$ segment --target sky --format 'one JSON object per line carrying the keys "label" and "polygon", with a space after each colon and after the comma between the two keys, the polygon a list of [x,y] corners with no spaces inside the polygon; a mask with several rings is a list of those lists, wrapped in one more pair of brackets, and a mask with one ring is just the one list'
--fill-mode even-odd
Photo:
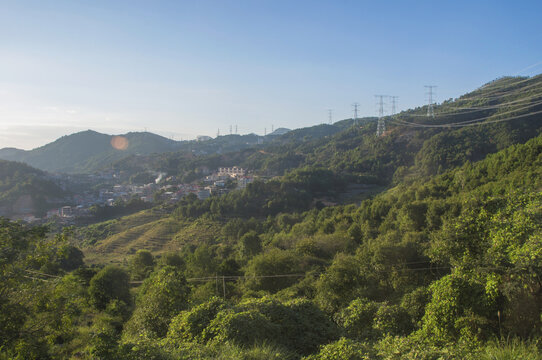
{"label": "sky", "polygon": [[229,134],[230,125],[241,134],[270,132],[271,127],[298,128],[328,122],[328,109],[333,109],[333,121],[353,117],[352,103],[359,102],[359,116],[376,116],[375,94],[398,96],[398,110],[421,106],[427,101],[424,85],[436,85],[436,102],[457,97],[501,76],[514,75],[530,76],[542,73],[542,1],[377,1],[305,0],[127,1],[54,1],[0,0],[0,147],[35,148],[66,134],[88,129],[113,134],[147,130],[178,140],[203,135]]}

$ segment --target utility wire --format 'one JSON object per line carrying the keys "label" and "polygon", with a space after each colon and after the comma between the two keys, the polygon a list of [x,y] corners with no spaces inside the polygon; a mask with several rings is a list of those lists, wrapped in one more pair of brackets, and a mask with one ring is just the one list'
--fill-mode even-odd
{"label": "utility wire", "polygon": [[[536,98],[537,99],[542,97],[542,92],[537,94],[517,100],[499,104],[480,107],[455,107],[451,108],[446,106],[446,110],[453,109],[463,109],[469,111],[440,111],[434,115],[437,117],[444,116],[462,115],[465,114],[473,113],[486,110],[497,109],[510,105],[515,104],[526,102]],[[426,114],[407,114],[407,116],[411,116],[426,117]]]}
{"label": "utility wire", "polygon": [[525,117],[542,113],[542,111],[538,111],[520,115],[502,119],[497,119],[490,121],[483,121],[497,116],[519,111],[524,110],[528,108],[542,104],[542,101],[541,101],[522,108],[515,109],[502,113],[498,114],[494,114],[486,117],[475,119],[459,122],[443,124],[423,124],[410,122],[398,119],[391,118],[386,120],[397,125],[409,126],[414,127],[437,128],[460,127],[472,126],[477,125],[483,125],[513,120]]}

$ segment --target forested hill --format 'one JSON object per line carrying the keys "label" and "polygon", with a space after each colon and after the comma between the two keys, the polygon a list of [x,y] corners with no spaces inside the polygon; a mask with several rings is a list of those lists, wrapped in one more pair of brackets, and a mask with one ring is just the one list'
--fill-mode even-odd
{"label": "forested hill", "polygon": [[0,265],[3,277],[0,307],[2,315],[0,345],[7,358],[68,358],[74,354],[81,358],[142,359],[344,359],[540,359],[542,355],[536,341],[542,336],[542,194],[542,135],[521,144],[512,145],[475,163],[469,162],[439,174],[401,184],[357,205],[325,207],[311,206],[311,197],[342,186],[329,170],[299,169],[269,183],[255,182],[239,193],[200,201],[191,196],[184,199],[172,215],[150,211],[83,229],[83,244],[97,251],[100,262],[119,249],[116,266],[85,267],[79,252],[68,244],[69,232],[47,239],[42,228],[31,229],[1,220],[0,249],[8,257]]}
{"label": "forested hill", "polygon": [[130,154],[140,153],[145,154],[160,152],[172,151],[176,149],[176,142],[151,133],[129,133],[121,136],[123,140],[119,140],[115,148],[112,143],[113,136],[89,130],[62,137],[53,142],[38,148],[28,151],[12,149],[0,149],[0,157],[7,160],[23,162],[40,169],[52,172],[81,173],[92,171],[103,167]]}
{"label": "forested hill", "polygon": [[30,214],[44,215],[45,211],[51,206],[50,202],[64,198],[68,194],[52,181],[48,177],[45,173],[39,170],[22,163],[0,160],[0,216]]}
{"label": "forested hill", "polygon": [[457,99],[450,99],[434,107],[434,116],[427,117],[427,106],[402,112],[394,116],[385,117],[386,131],[383,136],[376,137],[376,118],[359,119],[356,127],[351,119],[328,125],[321,125],[292,131],[265,143],[263,147],[251,148],[238,152],[197,156],[183,152],[140,157],[127,158],[115,164],[114,168],[136,173],[145,169],[168,172],[189,180],[197,178],[199,168],[239,165],[266,175],[283,175],[285,171],[307,166],[328,168],[339,174],[355,175],[362,182],[377,182],[388,185],[406,180],[440,173],[469,161],[479,161],[488,154],[496,152],[511,145],[523,143],[542,132],[542,75],[530,78],[508,77],[496,80]]}

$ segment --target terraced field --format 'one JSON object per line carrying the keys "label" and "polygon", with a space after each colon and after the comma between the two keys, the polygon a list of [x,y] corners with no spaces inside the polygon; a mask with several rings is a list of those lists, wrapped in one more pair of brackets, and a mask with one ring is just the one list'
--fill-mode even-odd
{"label": "terraced field", "polygon": [[[195,245],[203,243],[210,244],[216,242],[220,234],[221,224],[215,221],[200,219],[195,221],[179,220],[169,216],[161,217],[154,215],[148,211],[142,212],[115,220],[93,225],[80,232],[80,241],[87,244],[83,249],[86,261],[91,264],[122,263],[139,249],[147,249],[157,256],[163,252],[180,250],[184,246]],[[85,232],[92,235],[92,242],[85,238]]]}

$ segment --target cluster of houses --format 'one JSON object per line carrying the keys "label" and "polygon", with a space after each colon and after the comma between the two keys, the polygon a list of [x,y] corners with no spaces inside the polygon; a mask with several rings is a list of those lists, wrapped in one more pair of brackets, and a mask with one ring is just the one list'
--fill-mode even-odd
{"label": "cluster of houses", "polygon": [[174,184],[176,179],[172,176],[163,179],[167,185],[160,185],[160,181],[143,185],[124,185],[118,184],[108,188],[103,188],[96,192],[86,191],[80,194],[76,194],[69,202],[74,205],[66,205],[47,211],[46,215],[42,220],[29,214],[20,219],[30,222],[37,221],[47,221],[53,219],[65,223],[70,223],[77,217],[88,216],[90,207],[96,205],[112,206],[118,201],[127,201],[135,198],[147,202],[153,202],[157,200],[165,201],[169,203],[175,203],[188,194],[195,194],[199,199],[203,200],[211,196],[218,196],[227,193],[232,190],[245,188],[248,184],[254,181],[254,176],[245,169],[236,166],[232,167],[221,167],[216,171],[206,176],[201,183],[181,184]]}
{"label": "cluster of houses", "polygon": [[173,203],[181,199],[182,197],[191,193],[195,194],[200,200],[204,200],[212,195],[217,196],[225,194],[234,189],[241,189],[246,187],[250,183],[254,181],[254,176],[248,173],[245,169],[238,167],[221,167],[215,172],[206,176],[203,180],[202,184],[190,184],[168,185],[163,188],[167,191],[163,193],[163,199]]}

